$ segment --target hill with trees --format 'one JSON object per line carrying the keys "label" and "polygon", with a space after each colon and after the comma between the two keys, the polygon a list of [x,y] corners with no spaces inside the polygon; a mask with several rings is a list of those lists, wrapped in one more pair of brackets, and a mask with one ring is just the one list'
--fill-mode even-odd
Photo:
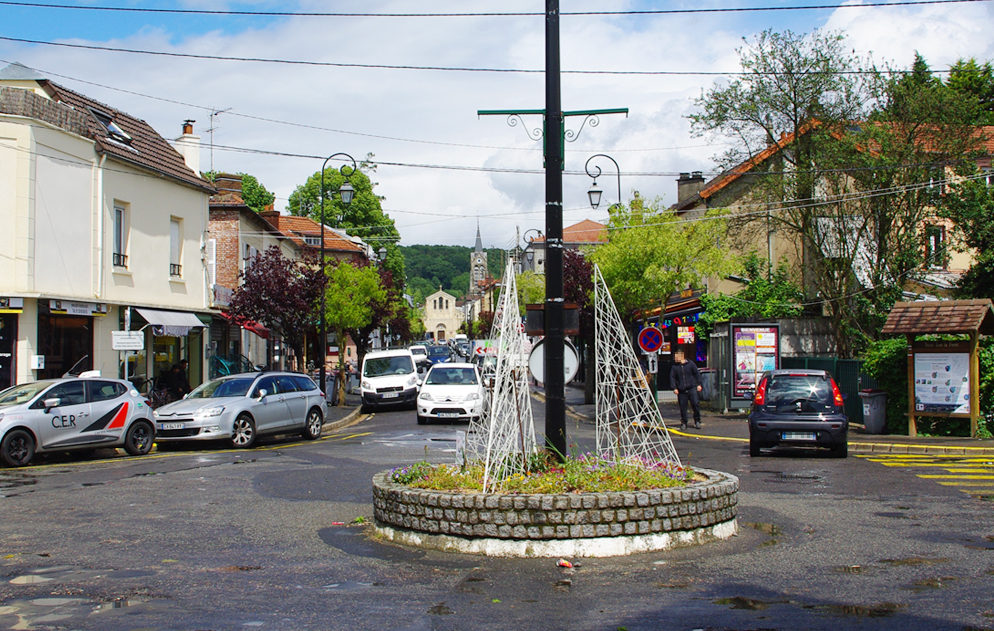
{"label": "hill with trees", "polygon": [[[414,245],[399,247],[404,256],[407,281],[407,291],[417,304],[423,303],[425,297],[437,291],[440,286],[446,291],[459,298],[463,298],[468,293],[470,278],[470,255],[473,248],[462,246],[436,245]],[[488,265],[491,275],[498,279],[501,275],[502,268],[505,263],[505,254],[502,250],[492,249],[487,251]]]}

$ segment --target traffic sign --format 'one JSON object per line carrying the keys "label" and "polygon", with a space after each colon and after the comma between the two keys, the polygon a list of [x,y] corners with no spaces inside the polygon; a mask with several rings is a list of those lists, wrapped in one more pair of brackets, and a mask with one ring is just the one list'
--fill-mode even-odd
{"label": "traffic sign", "polygon": [[663,336],[660,330],[655,327],[645,327],[639,334],[638,339],[638,343],[643,352],[648,353],[657,352],[661,347],[663,343]]}
{"label": "traffic sign", "polygon": [[112,331],[112,349],[119,351],[139,351],[144,350],[144,333],[139,331]]}
{"label": "traffic sign", "polygon": [[658,354],[654,352],[647,354],[647,372],[650,374],[658,374]]}

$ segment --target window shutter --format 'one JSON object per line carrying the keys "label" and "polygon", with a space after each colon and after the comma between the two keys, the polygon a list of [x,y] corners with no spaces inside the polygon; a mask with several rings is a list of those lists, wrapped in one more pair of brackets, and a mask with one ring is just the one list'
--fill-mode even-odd
{"label": "window shutter", "polygon": [[207,256],[208,280],[210,288],[216,285],[216,239],[208,239]]}

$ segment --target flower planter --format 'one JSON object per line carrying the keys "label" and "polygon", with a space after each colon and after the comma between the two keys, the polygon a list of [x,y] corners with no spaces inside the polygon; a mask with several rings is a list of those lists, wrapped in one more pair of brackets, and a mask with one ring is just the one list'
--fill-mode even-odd
{"label": "flower planter", "polygon": [[387,471],[373,477],[375,530],[386,539],[398,543],[447,551],[498,556],[614,556],[700,544],[734,535],[737,531],[736,519],[738,478],[715,470],[694,469],[708,479],[681,487],[633,492],[550,494],[461,493],[423,490],[392,482]]}

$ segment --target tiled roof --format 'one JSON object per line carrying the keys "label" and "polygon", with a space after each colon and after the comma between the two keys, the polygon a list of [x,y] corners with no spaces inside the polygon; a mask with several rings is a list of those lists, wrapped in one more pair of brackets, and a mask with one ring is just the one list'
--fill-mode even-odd
{"label": "tiled roof", "polygon": [[[88,135],[96,142],[98,152],[106,154],[120,161],[159,173],[170,178],[208,192],[213,192],[213,186],[188,167],[183,157],[160,135],[147,123],[128,114],[57,84],[47,80],[39,80],[40,84],[52,99],[87,114]],[[131,137],[130,144],[114,140],[104,125],[92,114],[93,109],[109,116],[118,127]]]}
{"label": "tiled roof", "polygon": [[[302,237],[306,236],[320,237],[322,231],[319,223],[305,217],[279,215],[275,213],[265,213],[264,217],[301,247],[320,247],[306,245]],[[359,245],[347,239],[330,229],[324,228],[324,246],[327,251],[347,252],[364,254],[365,250]]]}
{"label": "tiled roof", "polygon": [[[608,241],[606,225],[592,220],[584,220],[576,224],[563,228],[563,243],[605,243]],[[547,240],[545,236],[540,236],[531,240],[536,243],[543,243]]]}
{"label": "tiled roof", "polygon": [[980,300],[966,300],[911,302],[898,302],[893,307],[882,330],[883,335],[902,334],[941,334],[966,333],[977,331],[986,335],[994,333],[994,304],[989,298]]}

